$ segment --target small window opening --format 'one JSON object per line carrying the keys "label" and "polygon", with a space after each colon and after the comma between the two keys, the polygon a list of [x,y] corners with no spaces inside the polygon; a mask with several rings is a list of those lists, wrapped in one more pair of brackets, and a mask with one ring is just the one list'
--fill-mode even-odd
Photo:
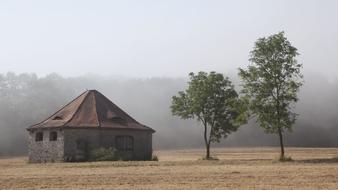
{"label": "small window opening", "polygon": [[49,140],[52,141],[57,141],[57,132],[55,131],[51,131],[53,132],[50,132],[49,136]]}
{"label": "small window opening", "polygon": [[123,118],[119,117],[112,117],[111,120],[112,121],[116,123],[122,124],[126,124],[126,122]]}
{"label": "small window opening", "polygon": [[121,151],[133,151],[134,147],[134,140],[132,136],[117,136],[116,139],[116,148]]}
{"label": "small window opening", "polygon": [[43,132],[37,132],[35,137],[35,141],[40,142],[38,141],[43,141]]}
{"label": "small window opening", "polygon": [[62,120],[62,117],[60,116],[56,116],[52,119],[55,120]]}

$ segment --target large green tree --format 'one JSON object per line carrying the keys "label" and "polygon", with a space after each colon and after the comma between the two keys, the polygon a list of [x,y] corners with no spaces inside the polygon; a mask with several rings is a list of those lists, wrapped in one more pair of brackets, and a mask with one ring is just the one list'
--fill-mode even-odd
{"label": "large green tree", "polygon": [[173,96],[171,108],[173,114],[183,119],[196,119],[201,122],[204,129],[204,138],[206,150],[206,159],[210,159],[210,146],[212,142],[219,142],[222,137],[226,137],[232,132],[237,130],[241,123],[245,121],[244,113],[245,107],[238,97],[238,95],[229,79],[218,73],[214,72],[207,73],[203,72],[199,72],[199,74],[189,73],[190,79],[188,87],[185,91],[186,92],[180,91],[177,96]]}
{"label": "large green tree", "polygon": [[298,54],[297,49],[290,44],[283,32],[267,37],[258,39],[255,44],[254,48],[251,52],[250,59],[251,63],[246,70],[240,69],[239,74],[243,82],[243,91],[249,99],[251,113],[255,115],[260,125],[268,133],[278,134],[281,148],[280,160],[285,160],[284,151],[283,134],[287,131],[291,131],[292,127],[296,120],[297,115],[294,111],[294,104],[298,101],[297,94],[303,83],[301,71],[302,65],[297,62],[296,58]]}

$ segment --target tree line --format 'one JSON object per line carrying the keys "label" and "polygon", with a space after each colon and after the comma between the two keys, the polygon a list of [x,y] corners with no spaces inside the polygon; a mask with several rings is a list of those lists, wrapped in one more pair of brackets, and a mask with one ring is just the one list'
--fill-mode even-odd
{"label": "tree line", "polygon": [[[19,74],[8,72],[0,75],[0,155],[25,155],[27,151],[27,131],[25,130],[28,126],[44,119],[87,89],[97,89],[139,121],[156,129],[153,142],[155,150],[164,149],[199,148],[205,145],[202,127],[196,127],[196,120],[182,120],[177,117],[172,117],[170,106],[172,102],[171,97],[178,92],[188,88],[188,78],[123,78],[123,79],[112,76],[86,75],[74,77],[65,77],[54,73],[44,76],[26,73]],[[316,147],[338,147],[338,121],[337,117],[338,111],[338,103],[337,99],[338,89],[338,80],[329,81],[326,77],[315,72],[312,73],[304,70],[304,84],[299,93],[299,99],[295,107],[295,113],[299,114],[292,132],[284,131],[283,138],[286,146]],[[248,122],[237,129],[236,133],[232,133],[225,138],[221,138],[219,143],[211,143],[213,147],[244,146],[279,146],[279,140],[278,136],[266,134],[252,116],[247,118]],[[241,92],[243,83],[237,73],[224,73],[234,87],[239,96],[244,96]]]}

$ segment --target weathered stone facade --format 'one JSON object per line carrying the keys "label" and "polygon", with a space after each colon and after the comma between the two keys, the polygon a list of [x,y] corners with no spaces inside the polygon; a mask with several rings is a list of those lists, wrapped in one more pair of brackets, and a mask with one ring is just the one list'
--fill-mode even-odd
{"label": "weathered stone facade", "polygon": [[[40,162],[59,162],[64,160],[64,133],[62,130],[56,129],[50,130],[42,129],[40,130],[30,131],[29,134],[28,152],[29,162],[33,163]],[[50,141],[49,138],[50,132],[57,132],[57,140],[55,141]],[[36,141],[36,133],[37,133],[42,131],[43,135],[43,140],[41,141]]]}
{"label": "weathered stone facade", "polygon": [[[29,162],[33,163],[46,162],[78,161],[85,161],[87,158],[81,156],[82,152],[78,149],[77,144],[78,140],[83,140],[86,144],[88,153],[93,150],[103,147],[104,148],[110,148],[108,147],[116,148],[116,137],[121,136],[131,136],[133,139],[133,150],[123,151],[118,151],[119,155],[122,160],[150,160],[152,156],[152,133],[147,131],[135,130],[121,130],[99,129],[45,129],[43,130],[30,131],[29,136]],[[57,141],[50,141],[49,136],[52,131],[57,133]],[[43,141],[36,141],[36,133],[43,132]]]}

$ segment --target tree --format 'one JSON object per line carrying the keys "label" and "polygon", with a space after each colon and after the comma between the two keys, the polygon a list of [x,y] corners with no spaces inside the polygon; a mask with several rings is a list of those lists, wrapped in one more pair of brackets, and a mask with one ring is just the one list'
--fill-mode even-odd
{"label": "tree", "polygon": [[280,160],[285,160],[284,151],[283,134],[286,130],[291,132],[293,124],[295,123],[297,115],[293,110],[295,104],[298,100],[297,95],[299,89],[303,84],[301,71],[302,65],[297,62],[296,57],[298,54],[297,49],[291,45],[291,44],[284,35],[284,31],[279,33],[271,36],[258,39],[255,44],[254,48],[251,52],[250,59],[251,65],[248,66],[247,70],[240,69],[239,74],[243,82],[243,91],[249,99],[249,106],[252,114],[254,114],[259,122],[261,127],[268,133],[278,134],[279,138],[281,151],[280,156]]}
{"label": "tree", "polygon": [[222,137],[225,138],[232,132],[237,130],[241,123],[245,121],[244,112],[244,107],[237,94],[230,80],[221,74],[214,72],[207,73],[203,72],[200,72],[196,75],[190,72],[190,81],[188,87],[185,92],[179,91],[177,96],[173,96],[171,108],[173,114],[183,119],[193,119],[195,118],[203,124],[204,130],[204,140],[206,148],[206,159],[210,159],[210,146],[212,142],[219,142]]}

